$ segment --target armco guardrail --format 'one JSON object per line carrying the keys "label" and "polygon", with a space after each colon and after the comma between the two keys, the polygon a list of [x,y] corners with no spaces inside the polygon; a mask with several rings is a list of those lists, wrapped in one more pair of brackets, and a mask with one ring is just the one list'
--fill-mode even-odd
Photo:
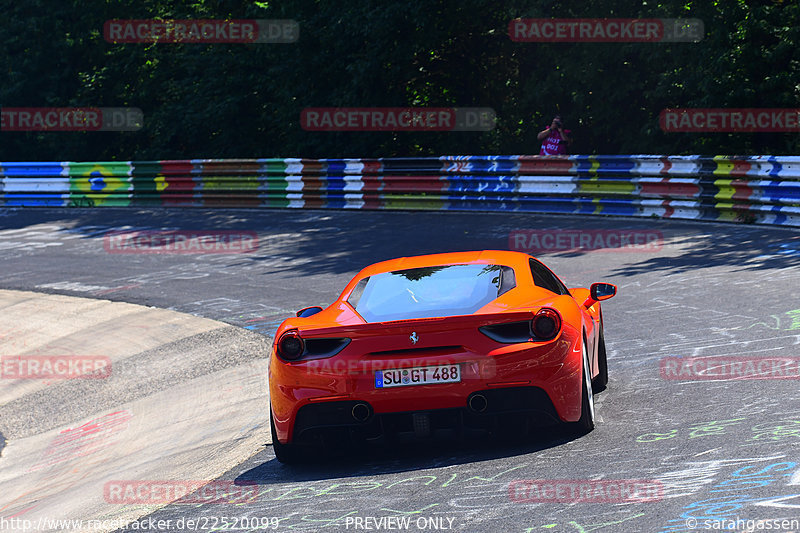
{"label": "armco guardrail", "polygon": [[739,221],[800,226],[800,156],[669,156],[651,155],[575,156],[444,156],[436,158],[203,160],[54,163],[22,162],[0,163],[0,204],[7,206],[156,206],[397,209],[510,211],[546,213],[611,215]]}

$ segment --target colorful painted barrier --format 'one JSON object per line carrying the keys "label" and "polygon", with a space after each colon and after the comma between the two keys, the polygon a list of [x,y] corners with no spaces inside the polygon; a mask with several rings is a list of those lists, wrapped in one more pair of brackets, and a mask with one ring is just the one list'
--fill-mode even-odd
{"label": "colorful painted barrier", "polygon": [[0,205],[25,207],[48,206],[79,207],[127,206],[154,206],[286,208],[470,210],[676,218],[748,222],[800,226],[800,156],[673,156],[645,155],[575,156],[448,156],[432,158],[334,159],[256,159],[99,162],[0,162]]}

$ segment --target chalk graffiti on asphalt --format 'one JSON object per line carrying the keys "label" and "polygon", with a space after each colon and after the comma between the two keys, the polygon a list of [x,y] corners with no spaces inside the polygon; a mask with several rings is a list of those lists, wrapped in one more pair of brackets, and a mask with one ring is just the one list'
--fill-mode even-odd
{"label": "chalk graffiti on asphalt", "polygon": [[777,504],[770,505],[770,502],[779,502],[787,499],[800,497],[800,494],[794,494],[774,496],[755,496],[752,491],[758,489],[762,495],[766,487],[781,490],[785,480],[798,465],[794,462],[775,462],[765,466],[749,465],[739,467],[723,479],[710,487],[704,499],[691,502],[683,507],[684,512],[677,518],[668,520],[662,531],[666,533],[684,532],[695,528],[686,526],[691,523],[704,525],[704,521],[719,523],[724,519],[733,519],[744,516],[755,519],[766,519],[772,517],[755,517],[753,512],[747,513],[742,509],[755,505],[782,507]]}
{"label": "chalk graffiti on asphalt", "polygon": [[[704,437],[725,435],[727,427],[745,423],[746,417],[724,420],[714,420],[691,426],[686,428],[670,429],[664,432],[645,433],[636,437],[636,443],[648,443],[682,437],[689,439]],[[765,443],[769,441],[780,441],[788,439],[800,439],[800,420],[789,419],[757,423],[751,427],[752,435],[748,440]]]}

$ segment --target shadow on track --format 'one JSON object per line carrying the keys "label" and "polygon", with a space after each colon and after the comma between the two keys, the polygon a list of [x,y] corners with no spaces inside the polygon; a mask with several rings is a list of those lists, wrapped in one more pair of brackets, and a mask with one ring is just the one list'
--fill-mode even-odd
{"label": "shadow on track", "polygon": [[[511,213],[471,213],[444,211],[421,212],[375,211],[240,209],[212,210],[197,208],[125,208],[63,209],[8,210],[0,220],[0,230],[21,229],[38,224],[62,224],[69,227],[61,231],[85,239],[100,239],[113,228],[127,227],[132,230],[234,230],[259,232],[259,246],[256,253],[230,255],[227,267],[265,263],[266,275],[285,272],[294,276],[353,273],[368,264],[401,256],[480,249],[509,249],[509,236],[513,231],[526,229],[549,230],[652,230],[664,232],[665,245],[686,248],[678,255],[660,255],[618,268],[613,275],[628,276],[657,271],[677,273],[710,267],[729,266],[744,270],[786,268],[800,266],[800,233],[799,229],[704,221],[566,216]],[[549,257],[564,258],[579,257],[591,251],[550,252]],[[634,254],[623,254],[630,260]]]}
{"label": "shadow on track", "polygon": [[265,485],[391,474],[440,468],[525,455],[557,447],[581,437],[566,428],[544,428],[550,432],[546,435],[523,437],[482,438],[466,442],[445,440],[429,444],[417,442],[410,445],[370,446],[330,450],[326,453],[310,457],[305,461],[298,464],[284,465],[274,458],[270,444],[265,447],[271,459],[239,475],[234,481],[238,484],[250,484]]}

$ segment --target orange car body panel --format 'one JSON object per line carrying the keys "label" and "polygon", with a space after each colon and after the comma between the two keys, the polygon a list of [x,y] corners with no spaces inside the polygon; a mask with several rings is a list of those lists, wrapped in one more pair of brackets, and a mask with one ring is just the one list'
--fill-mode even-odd
{"label": "orange car body panel", "polygon": [[[559,295],[534,284],[529,255],[519,252],[489,251],[459,252],[400,258],[371,265],[360,271],[347,285],[338,299],[322,311],[306,318],[294,317],[285,320],[277,330],[269,364],[270,401],[278,439],[283,443],[292,442],[295,417],[302,406],[312,403],[354,400],[368,402],[376,414],[466,407],[466,398],[475,391],[516,386],[537,387],[545,391],[562,422],[576,422],[581,416],[582,336],[586,337],[592,377],[598,374],[597,343],[601,321],[600,304],[596,303],[587,309],[581,305],[590,295],[586,288],[570,289],[570,294]],[[515,272],[516,286],[471,315],[366,323],[346,300],[360,280],[380,273],[451,264],[487,264],[511,267]],[[554,309],[561,315],[562,327],[555,339],[545,342],[498,343],[479,331],[480,326],[531,319],[542,306]],[[461,382],[379,389],[375,385],[375,370],[427,367],[436,365],[461,365]],[[295,329],[305,339],[339,337],[354,339],[339,354],[327,358],[289,362],[278,357],[275,346],[281,335]],[[420,340],[411,345],[408,335],[414,332]]]}

